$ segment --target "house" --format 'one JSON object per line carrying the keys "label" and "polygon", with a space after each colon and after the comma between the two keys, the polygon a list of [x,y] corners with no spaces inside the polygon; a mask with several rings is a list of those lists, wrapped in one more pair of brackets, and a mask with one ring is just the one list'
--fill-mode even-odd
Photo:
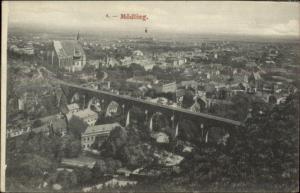
{"label": "house", "polygon": [[112,116],[120,113],[120,107],[118,103],[114,101],[113,101],[108,105],[105,116],[107,117],[111,117]]}
{"label": "house", "polygon": [[74,114],[74,113],[79,111],[80,109],[79,110],[79,105],[77,103],[74,103],[67,105],[67,107],[69,111],[70,114]]}
{"label": "house", "polygon": [[176,98],[179,99],[179,98],[184,96],[186,91],[184,90],[186,89],[180,89],[182,88],[176,90]]}
{"label": "house", "polygon": [[110,66],[112,67],[120,65],[120,62],[116,59],[113,57],[106,56],[104,59],[103,63],[102,61],[102,66],[105,67],[110,67]]}
{"label": "house", "polygon": [[152,132],[151,137],[155,139],[157,143],[169,143],[169,136],[166,134],[162,132],[155,132],[157,133],[153,133]]}
{"label": "house", "polygon": [[142,51],[138,50],[134,50],[136,51],[133,51],[133,56],[143,56],[144,55]]}
{"label": "house", "polygon": [[67,117],[69,121],[73,115],[74,116],[75,116],[87,123],[90,126],[96,125],[95,124],[98,119],[98,114],[95,112],[89,109],[83,109],[85,110],[81,110],[72,114],[67,114]]}
{"label": "house", "polygon": [[111,131],[112,130],[116,127],[120,126],[120,124],[118,123],[111,123],[113,124],[108,124],[91,126],[87,127],[87,128],[83,134],[82,132],[81,139],[81,144],[83,149],[87,149],[90,148],[93,143],[94,143],[97,136],[102,140],[104,141],[109,135]]}
{"label": "house", "polygon": [[153,88],[158,92],[168,93],[169,92],[175,93],[177,89],[177,85],[175,81],[173,82],[160,82],[156,84],[153,85]]}
{"label": "house", "polygon": [[197,100],[195,100],[195,102],[190,108],[191,111],[196,112],[200,112],[201,111],[201,107]]}
{"label": "house", "polygon": [[137,183],[137,181],[132,181],[128,180],[116,179],[114,178],[110,180],[106,182],[105,181],[105,186],[108,187],[124,187],[130,185],[136,185]]}
{"label": "house", "polygon": [[139,84],[144,85],[152,84],[153,83],[157,81],[156,77],[155,77],[151,75],[146,75],[148,76],[135,76],[127,79],[126,82],[131,83]]}
{"label": "house", "polygon": [[161,152],[156,151],[155,153],[154,151],[154,155],[157,159],[158,157],[158,162],[163,165],[167,167],[174,166],[180,164],[181,162],[184,158],[184,157],[175,154],[167,151],[159,151]]}
{"label": "house", "polygon": [[190,87],[195,89],[196,88],[198,87],[198,83],[194,80],[191,80],[187,81],[183,81],[181,82],[181,86],[185,87],[186,88]]}
{"label": "house", "polygon": [[43,132],[41,133],[49,134],[52,132],[56,133],[60,133],[63,135],[66,133],[67,129],[67,125],[66,121],[63,117],[56,115],[51,115],[53,116],[49,116],[41,118],[40,119],[41,122],[40,126],[36,127],[32,129],[33,132],[38,133]]}
{"label": "house", "polygon": [[252,68],[253,67],[257,67],[257,66],[256,62],[252,61],[248,61],[246,64],[246,67]]}
{"label": "house", "polygon": [[129,170],[125,168],[119,168],[116,172],[117,174],[122,175],[128,177],[129,177],[132,172],[132,171]]}

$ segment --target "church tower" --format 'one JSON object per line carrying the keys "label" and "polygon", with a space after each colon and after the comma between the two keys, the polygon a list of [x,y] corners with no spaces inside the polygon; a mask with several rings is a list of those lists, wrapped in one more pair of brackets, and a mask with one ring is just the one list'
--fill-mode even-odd
{"label": "church tower", "polygon": [[77,42],[78,41],[80,40],[80,36],[79,31],[76,38]]}

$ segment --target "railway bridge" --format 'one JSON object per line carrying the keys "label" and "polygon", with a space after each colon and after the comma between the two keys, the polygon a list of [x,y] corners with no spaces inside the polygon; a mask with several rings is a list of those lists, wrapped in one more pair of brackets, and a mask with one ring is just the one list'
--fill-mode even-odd
{"label": "railway bridge", "polygon": [[238,128],[242,126],[241,122],[204,113],[195,112],[185,109],[164,105],[143,100],[143,99],[134,98],[129,96],[120,95],[110,92],[93,89],[69,83],[63,81],[59,81],[59,84],[62,91],[68,104],[76,101],[80,104],[81,108],[89,108],[90,104],[96,103],[101,110],[107,113],[120,111],[118,112],[126,118],[126,125],[130,124],[131,120],[131,110],[136,107],[141,110],[141,113],[144,118],[144,122],[148,129],[153,129],[153,119],[157,116],[163,116],[167,125],[171,130],[173,135],[176,136],[183,130],[188,129],[181,123],[186,122],[192,123],[197,130],[197,136],[207,141],[208,139],[208,135],[212,134],[218,130],[232,135]]}

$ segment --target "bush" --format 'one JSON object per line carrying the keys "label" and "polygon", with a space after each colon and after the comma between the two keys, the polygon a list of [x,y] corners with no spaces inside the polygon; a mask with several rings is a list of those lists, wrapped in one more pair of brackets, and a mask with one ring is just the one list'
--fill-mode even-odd
{"label": "bush", "polygon": [[85,131],[85,130],[88,126],[88,124],[78,117],[74,116],[71,116],[73,117],[69,120],[69,124],[68,127],[71,134],[74,135],[75,138],[80,140],[81,138],[81,133]]}
{"label": "bush", "polygon": [[82,186],[85,185],[90,184],[92,180],[92,172],[89,168],[85,166],[86,167],[79,168],[75,168],[74,172],[75,172],[77,177],[78,183],[78,184]]}
{"label": "bush", "polygon": [[78,157],[81,151],[81,141],[76,138],[72,135],[67,135],[62,138],[63,148],[62,146],[64,153],[65,157],[70,158]]}

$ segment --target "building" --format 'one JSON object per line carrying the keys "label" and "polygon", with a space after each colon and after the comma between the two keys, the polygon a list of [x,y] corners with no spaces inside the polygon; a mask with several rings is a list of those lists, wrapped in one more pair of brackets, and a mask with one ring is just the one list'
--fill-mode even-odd
{"label": "building", "polygon": [[157,143],[169,143],[169,136],[166,134],[162,132],[155,132],[157,133],[153,133],[152,132],[151,137],[155,139]]}
{"label": "building", "polygon": [[65,135],[67,131],[67,124],[65,119],[59,115],[54,115],[50,116],[44,117],[40,119],[41,123],[41,125],[37,127],[32,129],[33,132],[38,133],[43,132],[41,133],[50,134],[51,132],[56,133],[60,133],[61,135]]}
{"label": "building", "polygon": [[80,43],[79,42],[79,33],[76,40],[75,40],[53,41],[53,49],[50,54],[50,60],[48,57],[48,61],[51,65],[55,65],[59,67],[60,69],[64,69],[70,72],[81,71],[86,64],[86,56],[82,47]]}
{"label": "building", "polygon": [[255,90],[256,91],[257,89],[261,89],[263,85],[263,81],[262,78],[258,72],[254,72],[248,77],[248,81],[250,88]]}
{"label": "building", "polygon": [[34,47],[33,49],[32,45],[29,45],[23,48],[23,53],[29,55],[34,55]]}
{"label": "building", "polygon": [[183,81],[181,82],[181,86],[185,87],[186,88],[190,87],[196,89],[198,87],[198,83],[194,80],[189,80],[187,81]]}
{"label": "building", "polygon": [[19,98],[18,101],[18,109],[19,111],[24,110],[25,110],[25,100],[23,98]]}
{"label": "building", "polygon": [[157,78],[151,75],[146,75],[148,76],[135,76],[127,79],[126,82],[131,83],[139,84],[143,85],[147,85],[151,84],[155,82],[157,82]]}
{"label": "building", "polygon": [[113,101],[108,105],[105,116],[107,117],[111,117],[112,116],[120,113],[120,111],[119,104],[117,102]]}
{"label": "building", "polygon": [[196,99],[195,102],[190,108],[191,111],[196,112],[200,112],[201,111],[201,107],[199,103],[198,103]]}
{"label": "building", "polygon": [[90,126],[96,125],[95,124],[98,119],[98,114],[95,112],[89,109],[83,109],[85,110],[81,110],[72,114],[67,113],[68,120],[70,120],[72,116],[75,116],[87,123]]}
{"label": "building", "polygon": [[89,126],[81,136],[81,144],[83,149],[87,149],[91,147],[91,146],[95,141],[95,140],[98,135],[98,139],[99,139],[104,141],[109,135],[111,131],[112,130],[116,127],[120,126],[120,124],[118,123],[113,123],[111,124],[97,125],[93,126]]}
{"label": "building", "polygon": [[157,83],[159,84],[153,85],[153,88],[158,92],[169,93],[167,92],[175,93],[177,89],[177,86],[176,81],[167,83],[161,82]]}
{"label": "building", "polygon": [[68,105],[67,106],[68,109],[70,114],[73,114],[79,111],[80,109],[78,104],[77,103],[73,103]]}
{"label": "building", "polygon": [[165,62],[172,65],[172,66],[177,67],[181,66],[187,62],[187,59],[186,58],[170,57],[166,57]]}
{"label": "building", "polygon": [[24,128],[20,129],[7,129],[6,134],[7,138],[10,138],[15,137],[28,133],[32,132],[37,133],[43,133],[47,135],[52,134],[59,134],[63,136],[66,134],[67,130],[67,124],[64,118],[58,115],[53,115],[45,117],[36,120],[37,124],[36,126],[30,125],[24,125]]}
{"label": "building", "polygon": [[23,47],[19,47],[15,45],[10,46],[9,50],[15,53],[19,54],[30,55],[34,55],[34,49],[32,45],[32,44],[29,43]]}
{"label": "building", "polygon": [[142,51],[138,50],[134,50],[136,51],[133,51],[133,56],[138,56],[136,57],[143,56],[144,55]]}

